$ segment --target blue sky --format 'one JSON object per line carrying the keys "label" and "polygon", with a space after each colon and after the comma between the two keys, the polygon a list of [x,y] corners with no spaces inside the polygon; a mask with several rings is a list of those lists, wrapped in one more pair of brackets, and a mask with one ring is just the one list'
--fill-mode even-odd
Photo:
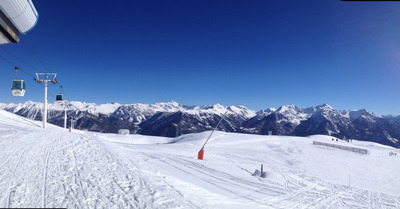
{"label": "blue sky", "polygon": [[[167,1],[141,0],[122,1],[86,0],[54,1],[32,0],[39,13],[39,21],[36,27],[21,38],[28,46],[32,48],[51,72],[57,72],[67,100],[101,103],[116,102],[124,104],[166,102],[171,100],[190,105],[202,105],[219,103],[223,105],[241,105],[257,110],[289,104],[306,107],[327,103],[337,109],[366,109],[375,113],[400,115],[400,3],[396,2],[343,2],[334,0],[278,1],[204,0],[200,1],[176,0]],[[24,98],[12,97],[9,89],[14,75],[13,67],[0,59],[1,76],[0,81],[0,103],[20,103],[28,100],[43,101],[43,87],[36,83],[27,75],[21,73],[20,78],[27,80],[27,92]],[[32,68],[0,49],[0,55],[5,57],[32,75],[38,70],[48,71],[22,43],[2,46],[37,69]],[[59,91],[59,85],[49,85],[49,102]]]}

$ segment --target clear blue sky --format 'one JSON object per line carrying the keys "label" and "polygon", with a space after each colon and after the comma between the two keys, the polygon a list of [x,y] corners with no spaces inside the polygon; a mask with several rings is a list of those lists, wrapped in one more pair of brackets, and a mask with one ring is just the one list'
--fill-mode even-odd
{"label": "clear blue sky", "polygon": [[[37,26],[21,38],[34,50],[50,71],[56,72],[68,100],[101,103],[116,102],[124,104],[166,102],[171,100],[190,105],[202,105],[219,103],[223,105],[243,105],[251,109],[257,110],[289,104],[306,107],[327,103],[337,109],[364,109],[381,114],[400,114],[400,2],[343,2],[336,0],[307,0],[303,1],[289,0],[234,0],[178,0],[160,1],[146,0],[117,0],[113,1],[95,0],[48,1],[42,0],[32,0],[40,16]],[[21,73],[20,78],[27,80],[27,92],[25,98],[11,97],[10,88],[14,73],[12,66],[0,59],[1,76],[0,85],[0,103],[43,101],[43,87],[37,84],[28,76]],[[2,45],[21,59],[39,69],[47,71],[29,51],[23,43]],[[27,66],[0,49],[0,55],[6,57],[33,75],[37,70]],[[50,85],[49,101],[53,101],[59,90],[58,86]]]}

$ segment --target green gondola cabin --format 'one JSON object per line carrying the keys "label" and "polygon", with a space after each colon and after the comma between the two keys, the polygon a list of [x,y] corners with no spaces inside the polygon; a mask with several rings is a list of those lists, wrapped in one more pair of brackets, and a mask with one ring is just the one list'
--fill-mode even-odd
{"label": "green gondola cabin", "polygon": [[19,80],[17,79],[12,82],[12,95],[15,96],[24,96],[26,88],[26,85],[24,81],[23,80]]}

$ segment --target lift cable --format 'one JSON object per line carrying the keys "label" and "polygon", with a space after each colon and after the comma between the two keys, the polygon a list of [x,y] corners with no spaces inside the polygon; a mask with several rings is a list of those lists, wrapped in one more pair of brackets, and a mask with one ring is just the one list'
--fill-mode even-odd
{"label": "lift cable", "polygon": [[[14,67],[17,67],[19,71],[23,72],[24,73],[30,77],[35,81],[37,82],[37,78],[31,74],[27,72],[19,67],[18,67],[11,61],[3,56],[0,55],[0,58],[7,62],[9,64]],[[53,97],[55,97],[53,93],[50,91],[47,92]],[[44,87],[44,84],[39,82],[38,83]]]}
{"label": "lift cable", "polygon": [[[47,66],[33,49],[22,39],[21,40],[21,41],[28,50],[44,67],[48,73],[51,73],[48,67]],[[57,79],[57,81],[56,85],[57,83],[59,86],[63,86],[62,85]],[[66,93],[63,93],[63,97],[66,98],[64,95]]]}
{"label": "lift cable", "polygon": [[48,73],[52,73],[48,70],[50,69],[46,66],[48,65],[45,65],[39,57],[33,50],[31,47],[29,47],[27,43],[22,39],[21,40],[21,41],[24,45],[31,53],[32,54],[36,57],[36,58],[44,67],[47,71]]}
{"label": "lift cable", "polygon": [[[16,65],[12,62],[6,58],[0,55],[0,59],[1,58],[9,64],[13,66],[13,67],[17,67],[17,65]],[[35,80],[36,78],[32,75],[27,72],[19,67],[18,66],[18,70],[19,70],[24,73],[31,77]]]}
{"label": "lift cable", "polygon": [[[51,73],[49,68],[48,67],[42,60],[38,55],[27,43],[27,42],[22,39],[21,40],[21,41],[23,44],[28,50],[41,64],[46,70],[49,73]],[[54,84],[56,84],[60,86],[61,86],[61,83],[57,80],[58,81]],[[33,68],[37,70],[39,69],[35,68]]]}
{"label": "lift cable", "polygon": [[37,68],[31,65],[18,57],[8,50],[2,46],[0,46],[0,48],[12,56],[17,59],[24,64],[32,68],[33,69],[37,70],[38,71],[42,71]]}
{"label": "lift cable", "polygon": [[[48,73],[51,73],[48,67],[47,66],[33,49],[22,39],[21,40],[21,41],[31,54],[38,60]],[[14,54],[13,53],[2,46],[0,46],[1,49],[15,58],[22,63],[31,68],[38,71],[43,71],[28,63]],[[20,71],[26,74],[30,77],[34,79],[33,80],[37,82],[36,76],[33,75],[18,67]],[[16,67],[17,65],[8,59],[3,56],[0,55],[0,59],[1,58],[8,63],[13,66]],[[53,97],[55,97],[51,89],[48,90],[49,94]],[[68,98],[65,96],[65,92],[64,88],[62,92],[64,100],[66,98]],[[62,86],[60,82],[57,80],[58,81],[54,84],[58,84],[60,87]],[[43,85],[41,82],[40,84],[43,86]]]}
{"label": "lift cable", "polygon": [[[26,74],[30,77],[34,79],[33,80],[37,82],[44,87],[45,85],[37,79],[36,78],[36,77],[17,66],[17,65],[5,57],[0,55],[1,60],[2,59],[6,62],[11,65],[17,70],[17,69]],[[40,71],[40,70],[33,66],[29,64],[12,53],[6,49],[4,47],[0,46],[3,50],[12,56],[17,59],[22,63],[32,68],[33,69]],[[23,41],[22,41],[24,44],[29,50],[39,61],[47,70],[48,73],[52,73],[49,70],[49,69],[41,60],[33,50]],[[60,85],[61,91],[63,94],[63,89],[59,82],[56,79],[55,82],[53,80],[52,83]],[[50,91],[46,91],[54,98],[56,98],[56,96]],[[73,107],[77,108],[76,106],[71,103],[70,102],[70,106],[75,106]]]}

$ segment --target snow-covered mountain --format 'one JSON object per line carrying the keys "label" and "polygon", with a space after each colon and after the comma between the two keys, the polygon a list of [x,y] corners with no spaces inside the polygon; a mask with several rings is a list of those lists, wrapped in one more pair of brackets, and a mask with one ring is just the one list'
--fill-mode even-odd
{"label": "snow-covered mountain", "polygon": [[269,109],[270,111],[263,112],[257,116],[245,122],[244,125],[251,130],[253,133],[268,134],[269,131],[271,131],[276,135],[290,135],[294,130],[301,122],[301,121],[306,120],[309,115],[303,112],[303,110],[293,105],[286,105],[281,107],[274,111],[273,109]]}
{"label": "snow-covered mountain", "polygon": [[[212,129],[217,125],[219,120],[224,116],[221,124],[217,129],[222,131],[242,133],[267,134],[271,131],[275,135],[288,135],[305,136],[317,134],[330,135],[341,138],[349,138],[375,142],[400,148],[400,116],[382,116],[363,110],[337,110],[327,104],[306,108],[300,108],[293,105],[285,105],[278,108],[270,108],[259,111],[250,110],[243,106],[224,106],[219,104],[202,106],[194,106],[182,105],[174,101],[169,102],[152,104],[125,104],[111,103],[99,105],[93,103],[71,102],[72,106],[67,109],[69,125],[71,117],[77,117],[76,128],[100,132],[116,133],[121,128],[128,129],[133,133],[149,135],[175,137],[183,134],[196,133]],[[41,120],[42,103],[30,102],[19,104],[0,104],[0,108],[31,119]],[[60,126],[64,125],[64,107],[52,102],[49,106],[49,122]]]}

